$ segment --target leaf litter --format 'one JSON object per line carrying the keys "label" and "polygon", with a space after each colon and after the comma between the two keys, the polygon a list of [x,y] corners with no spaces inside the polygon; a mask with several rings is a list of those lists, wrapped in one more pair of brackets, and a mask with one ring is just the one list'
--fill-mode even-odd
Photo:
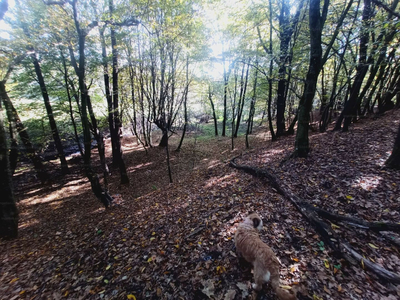
{"label": "leaf litter", "polygon": [[[258,211],[265,222],[260,238],[273,249],[282,263],[281,280],[284,286],[303,286],[303,298],[310,299],[399,299],[400,287],[384,282],[364,268],[362,259],[358,265],[350,265],[335,255],[291,204],[270,187],[267,182],[229,167],[228,162],[232,157],[244,154],[239,158],[243,164],[260,167],[267,166],[300,198],[316,206],[338,214],[352,216],[369,221],[381,221],[400,222],[400,172],[383,168],[383,163],[390,153],[400,118],[400,111],[394,111],[375,121],[363,121],[355,125],[348,133],[332,132],[311,135],[312,151],[307,159],[287,160],[281,163],[293,150],[293,136],[275,142],[265,141],[264,131],[249,138],[252,149],[245,151],[243,136],[235,140],[235,150],[231,151],[228,137],[197,141],[195,134],[190,134],[180,152],[171,151],[174,183],[168,184],[164,149],[149,148],[147,156],[132,137],[124,137],[124,154],[131,181],[131,186],[120,186],[117,175],[112,174],[109,187],[116,204],[107,210],[101,207],[92,194],[79,164],[75,165],[73,173],[64,178],[54,175],[54,181],[45,186],[38,185],[29,171],[18,172],[15,177],[16,195],[20,212],[20,237],[12,241],[0,241],[0,299],[256,299],[251,287],[253,280],[250,267],[239,265],[235,252],[233,239],[236,226],[249,211]],[[344,238],[365,258],[393,272],[400,274],[399,247],[380,234],[342,224],[330,223],[331,229]],[[261,299],[273,299],[273,292],[265,285]],[[172,137],[171,144],[176,145],[179,137]],[[387,233],[393,239],[399,238],[395,233]]]}

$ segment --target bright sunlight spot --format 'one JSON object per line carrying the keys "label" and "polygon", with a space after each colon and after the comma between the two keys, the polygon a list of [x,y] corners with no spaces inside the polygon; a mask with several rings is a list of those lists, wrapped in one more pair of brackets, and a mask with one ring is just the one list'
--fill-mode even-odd
{"label": "bright sunlight spot", "polygon": [[352,183],[352,187],[359,188],[361,188],[367,191],[370,191],[374,189],[378,186],[382,179],[382,177],[374,175],[369,175],[371,176],[364,176],[357,178],[353,184]]}

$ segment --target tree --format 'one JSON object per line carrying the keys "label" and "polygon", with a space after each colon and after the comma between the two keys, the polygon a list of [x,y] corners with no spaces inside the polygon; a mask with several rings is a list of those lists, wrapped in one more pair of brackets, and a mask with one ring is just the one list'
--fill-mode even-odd
{"label": "tree", "polygon": [[[98,25],[97,21],[90,22],[87,26],[83,26],[80,19],[79,20],[78,0],[73,0],[71,1],[49,2],[48,5],[52,5],[63,6],[67,4],[70,6],[72,12],[72,16],[78,41],[77,44],[79,57],[77,61],[74,52],[71,46],[69,48],[71,63],[78,78],[80,97],[81,120],[83,129],[84,145],[84,167],[85,173],[91,184],[92,191],[95,195],[103,204],[106,208],[110,205],[113,199],[109,194],[107,190],[102,188],[100,181],[97,175],[94,171],[91,165],[91,127],[98,143],[100,157],[103,169],[105,171],[104,147],[103,138],[97,127],[97,121],[94,115],[89,93],[88,87],[86,83],[86,53],[85,55],[86,38],[91,30]],[[91,124],[90,124],[88,115],[90,115]]]}
{"label": "tree", "polygon": [[[108,102],[109,116],[109,122],[114,123],[111,125],[110,123],[110,128],[112,143],[113,160],[117,165],[119,167],[121,180],[121,184],[125,184],[129,183],[129,179],[127,175],[125,163],[123,159],[122,152],[120,136],[119,131],[122,126],[120,118],[119,106],[118,73],[118,55],[116,35],[114,25],[111,25],[110,31],[111,33],[112,61],[112,102],[109,94],[107,98]],[[110,19],[113,23],[113,15],[114,7],[113,0],[109,0],[109,9]]]}
{"label": "tree", "polygon": [[394,143],[393,149],[391,154],[385,163],[389,168],[398,169],[400,169],[400,125],[399,123],[399,128],[397,134],[397,136]]}
{"label": "tree", "polygon": [[[279,75],[277,95],[277,106],[276,125],[277,123],[276,136],[278,137],[283,135],[285,131],[285,115],[287,91],[290,79],[287,75],[287,65],[290,68],[291,57],[289,47],[293,33],[297,25],[304,2],[303,0],[299,4],[295,15],[290,21],[290,12],[288,2],[288,0],[281,0],[281,8],[279,18],[280,44],[279,67]],[[294,44],[292,43],[292,49]]]}
{"label": "tree", "polygon": [[341,123],[344,117],[346,119],[345,124],[344,131],[347,131],[349,122],[354,116],[355,111],[356,113],[356,105],[359,92],[364,78],[368,70],[369,66],[367,62],[367,52],[369,39],[370,25],[370,20],[372,16],[371,0],[364,0],[364,6],[362,18],[363,26],[362,24],[359,49],[359,62],[357,68],[357,73],[352,86],[350,94],[350,99],[346,103],[344,108],[341,114],[336,123],[335,128],[337,130],[341,128]]}
{"label": "tree", "polygon": [[218,136],[218,128],[216,111],[214,102],[212,98],[213,96],[213,92],[211,86],[211,84],[209,84],[208,89],[208,98],[210,102],[211,107],[213,115],[214,127],[215,132],[215,136]]}
{"label": "tree", "polygon": [[322,53],[322,31],[328,12],[329,0],[325,0],[323,6],[321,15],[320,6],[320,1],[315,0],[311,0],[309,10],[310,49],[310,55],[309,68],[306,77],[303,93],[300,99],[298,111],[298,125],[295,142],[295,149],[294,156],[301,157],[307,157],[310,149],[308,135],[310,118],[310,114],[316,90],[317,82],[319,74],[323,66],[326,62],[345,18],[354,1],[350,0],[342,12],[338,20],[334,31],[325,49],[325,53]]}
{"label": "tree", "polygon": [[[13,193],[13,189],[10,170],[9,161],[7,142],[4,126],[3,116],[2,101],[0,101],[0,194],[2,195],[0,198],[0,238],[16,238],[18,234],[18,212]],[[2,20],[5,12],[7,11],[8,5],[7,0],[0,2],[0,20]]]}
{"label": "tree", "polygon": [[309,15],[310,45],[310,59],[308,72],[306,78],[303,95],[300,100],[298,114],[298,126],[295,143],[295,155],[299,157],[307,157],[309,150],[309,145],[308,134],[310,117],[309,116],[316,89],[317,79],[322,67],[322,46],[321,35],[323,26],[325,21],[328,8],[329,0],[325,0],[323,10],[322,17],[320,10],[320,0],[310,0]]}
{"label": "tree", "polygon": [[[61,169],[64,175],[68,173],[68,165],[65,156],[58,128],[55,119],[47,87],[44,78],[39,58],[36,49],[28,41],[26,48],[29,54],[29,56],[34,67],[34,69],[46,109],[50,127],[52,135],[58,154],[61,164]],[[18,0],[16,2],[18,10],[18,15],[21,27],[25,35],[24,40],[29,41],[32,37],[28,25],[25,21],[23,9]]]}
{"label": "tree", "polygon": [[14,198],[11,177],[9,162],[8,150],[5,131],[4,128],[3,115],[3,111],[1,101],[0,102],[0,191],[2,196],[0,198],[0,238],[13,238],[17,237],[18,233],[18,212]]}

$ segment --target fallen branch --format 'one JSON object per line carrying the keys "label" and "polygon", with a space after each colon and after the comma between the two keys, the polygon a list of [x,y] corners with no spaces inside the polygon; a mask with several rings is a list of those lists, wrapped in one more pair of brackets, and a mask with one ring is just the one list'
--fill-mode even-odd
{"label": "fallen branch", "polygon": [[[361,227],[365,229],[370,229],[378,232],[383,231],[400,231],[400,224],[381,222],[368,222],[360,219],[337,215],[322,209],[317,208],[304,201],[302,201],[289,189],[283,187],[279,180],[272,172],[267,169],[261,169],[243,165],[239,165],[235,163],[236,157],[230,161],[230,166],[243,171],[257,177],[268,179],[271,186],[277,190],[277,192],[293,203],[296,208],[310,224],[314,227],[317,232],[336,254],[342,257],[352,264],[356,264],[362,260],[365,266],[380,278],[393,283],[400,283],[400,276],[383,268],[380,266],[364,258],[353,249],[346,243],[337,238],[328,225],[317,217],[316,213],[321,217],[332,220],[345,222],[354,226]],[[342,247],[347,252],[341,251]]]}
{"label": "fallen branch", "polygon": [[365,266],[372,271],[381,278],[393,283],[400,283],[400,276],[383,268],[377,264],[373,263],[359,254],[354,250],[347,244],[347,243],[343,242],[341,244],[346,251],[348,251],[351,256],[361,263]]}
{"label": "fallen branch", "polygon": [[396,246],[400,248],[400,239],[396,237],[393,236],[393,234],[391,234],[388,232],[380,232],[381,235],[391,243]]}
{"label": "fallen branch", "polygon": [[360,226],[356,226],[362,228],[367,229],[378,232],[383,231],[387,231],[400,232],[400,224],[395,223],[383,222],[370,222],[360,219],[352,217],[345,216],[334,214],[321,208],[315,207],[310,204],[306,202],[302,202],[301,205],[305,205],[309,209],[315,211],[319,215],[324,218],[328,219],[332,221],[338,221],[345,222],[351,225],[362,225]]}
{"label": "fallen branch", "polygon": [[196,235],[205,229],[206,226],[204,225],[202,225],[200,226],[192,231],[192,232],[185,237],[185,239],[188,239],[193,236]]}

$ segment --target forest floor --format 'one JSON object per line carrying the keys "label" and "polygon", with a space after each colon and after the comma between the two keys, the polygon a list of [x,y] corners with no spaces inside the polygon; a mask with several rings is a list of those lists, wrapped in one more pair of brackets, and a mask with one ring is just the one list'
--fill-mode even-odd
{"label": "forest floor", "polygon": [[[109,189],[115,200],[115,205],[106,210],[95,198],[86,179],[82,174],[81,164],[70,160],[71,174],[63,177],[54,171],[52,182],[46,185],[38,184],[32,172],[25,166],[14,177],[15,191],[20,213],[19,238],[11,241],[0,241],[0,299],[249,299],[257,298],[251,288],[252,278],[251,269],[239,266],[235,252],[233,239],[236,226],[248,212],[257,211],[265,222],[260,238],[271,247],[282,262],[281,279],[283,284],[302,288],[304,299],[400,299],[400,287],[383,281],[367,270],[363,269],[364,263],[354,265],[336,257],[292,204],[277,193],[266,181],[229,167],[229,160],[239,155],[238,163],[261,168],[269,167],[287,188],[304,200],[316,206],[339,214],[358,217],[370,221],[400,222],[400,172],[382,167],[392,148],[400,117],[400,109],[375,120],[365,119],[356,124],[346,133],[329,131],[323,134],[311,134],[312,151],[307,159],[289,159],[280,164],[293,151],[294,137],[285,137],[273,143],[268,141],[265,128],[250,137],[251,150],[245,150],[243,136],[235,139],[235,150],[231,151],[230,138],[202,138],[196,133],[189,134],[180,152],[174,152],[180,137],[174,135],[171,140],[171,160],[174,183],[170,185],[167,174],[165,149],[149,148],[147,154],[133,137],[123,137],[123,150],[131,182],[129,186],[120,186],[117,169],[111,175]],[[391,244],[379,234],[341,224],[331,223],[332,229],[364,257],[400,275],[400,249]],[[275,299],[270,287],[266,285],[257,299]],[[58,170],[58,162],[50,162],[51,169]]]}

